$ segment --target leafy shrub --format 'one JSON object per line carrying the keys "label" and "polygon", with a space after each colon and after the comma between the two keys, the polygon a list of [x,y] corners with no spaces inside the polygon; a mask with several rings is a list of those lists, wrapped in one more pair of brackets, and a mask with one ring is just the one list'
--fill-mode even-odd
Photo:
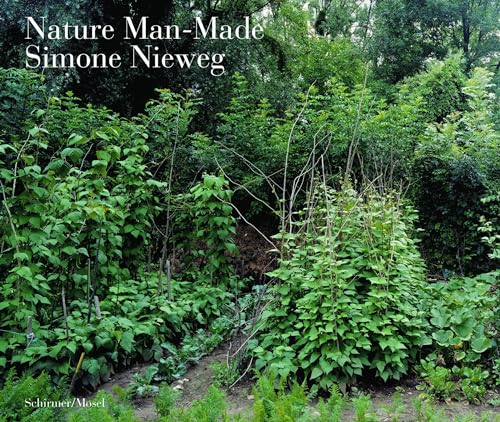
{"label": "leafy shrub", "polygon": [[42,109],[46,102],[46,89],[44,85],[44,79],[43,75],[21,69],[6,69],[0,68],[0,138],[6,135],[17,137],[22,136],[22,132],[29,126],[29,122],[32,118],[30,115],[34,109]]}
{"label": "leafy shrub", "polygon": [[434,398],[442,400],[443,399],[456,398],[457,390],[457,386],[454,380],[452,380],[452,372],[447,368],[435,366],[431,363],[423,362],[422,365],[423,370],[422,374],[426,383],[419,388],[424,390]]}
{"label": "leafy shrub", "polygon": [[160,387],[159,393],[155,396],[154,401],[155,408],[157,412],[160,417],[168,417],[173,408],[176,402],[180,396],[180,391],[174,389],[170,386],[165,384]]}
{"label": "leafy shrub", "polygon": [[136,373],[133,376],[133,381],[129,385],[127,389],[128,395],[130,397],[144,397],[153,396],[159,392],[159,387],[152,384],[154,377],[157,372],[157,368],[153,366],[147,368],[143,375]]}
{"label": "leafy shrub", "polygon": [[489,376],[489,372],[480,367],[470,368],[472,367],[461,367],[455,366],[451,369],[439,366],[435,366],[433,362],[422,362],[422,370],[421,374],[424,378],[424,382],[418,385],[417,388],[429,394],[432,398],[440,400],[457,399],[462,397],[472,404],[480,404],[483,400],[486,394],[486,384]]}
{"label": "leafy shrub", "polygon": [[227,316],[232,316],[231,305],[232,295],[216,287],[200,287],[196,284],[172,282],[175,301],[170,301],[164,296],[158,296],[156,286],[148,286],[148,282],[129,280],[111,289],[106,299],[101,302],[101,318],[93,319],[89,325],[84,318],[88,306],[86,302],[74,301],[69,308],[71,312],[67,319],[70,328],[68,339],[64,327],[52,327],[35,323],[33,327],[36,338],[27,348],[25,337],[10,335],[0,339],[0,350],[4,355],[4,359],[0,360],[0,364],[8,367],[28,364],[34,371],[46,371],[55,381],[70,374],[71,362],[77,362],[81,352],[86,352],[82,367],[80,382],[93,388],[109,378],[111,374],[138,361],[157,361],[162,369],[167,367],[166,361],[173,352],[177,353],[177,349],[171,342],[186,337],[179,351],[179,357],[184,361],[175,363],[173,373],[165,370],[163,375],[167,378],[178,373],[180,363],[185,364],[187,360],[197,361],[201,356],[219,345],[226,333],[207,335],[204,329],[200,329],[197,334],[191,336],[187,334],[197,331],[201,327],[208,328],[208,324],[216,317],[205,304],[209,299],[211,305],[220,313],[225,312]]}
{"label": "leafy shrub", "polygon": [[[300,419],[306,412],[306,406],[308,402],[308,398],[303,387],[296,383],[292,387],[289,393],[285,393],[285,380],[278,381],[272,372],[269,376],[259,377],[256,384],[253,389],[255,399],[254,410],[255,415],[254,420],[257,422],[271,421],[275,422],[282,421],[291,421]],[[276,390],[276,383],[279,383],[278,389]]]}
{"label": "leafy shrub", "polygon": [[26,405],[25,401],[33,402],[37,399],[49,401],[56,401],[68,399],[68,394],[62,389],[57,389],[52,385],[48,376],[44,373],[35,378],[27,374],[20,379],[15,378],[13,371],[10,371],[0,392],[0,420],[13,422],[18,421],[59,422],[65,420],[67,408],[39,408]]}
{"label": "leafy shrub", "polygon": [[498,357],[497,342],[499,330],[500,311],[498,291],[498,285],[500,278],[500,272],[495,272],[482,274],[472,278],[454,278],[447,282],[440,282],[429,285],[426,295],[422,295],[422,308],[429,316],[429,334],[433,340],[433,349],[430,359],[439,359],[449,366],[456,364],[462,365],[481,364],[491,365],[492,360]]}
{"label": "leafy shrub", "polygon": [[[196,422],[200,421],[207,422],[216,422],[228,419],[226,408],[227,406],[224,393],[212,385],[203,399],[193,402],[189,408],[176,407],[172,409],[169,408],[170,404],[170,398],[166,401],[157,401],[162,413],[167,413],[160,418],[160,422]],[[167,394],[171,393],[163,393]]]}
{"label": "leafy shrub", "polygon": [[[23,132],[22,138],[9,134],[11,138],[0,142],[1,187],[3,200],[1,224],[7,228],[1,232],[2,250],[0,265],[4,278],[2,283],[1,324],[12,331],[26,332],[26,319],[31,316],[38,341],[26,354],[14,353],[19,347],[18,340],[11,336],[0,346],[7,359],[16,354],[13,363],[33,363],[42,356],[53,358],[53,362],[46,362],[37,368],[67,375],[70,364],[76,365],[79,346],[89,353],[93,344],[83,340],[82,331],[94,329],[83,325],[92,321],[94,294],[104,301],[111,286],[130,278],[144,260],[140,252],[149,241],[150,216],[154,215],[157,190],[162,184],[152,180],[144,165],[146,131],[143,127],[120,118],[107,110],[79,106],[79,100],[68,93],[66,97],[50,99],[48,108],[35,114],[33,126]],[[62,308],[53,304],[60,303],[63,287],[69,312],[68,325],[74,327],[74,339],[64,334]],[[118,326],[129,329],[122,319],[97,321],[96,325]],[[122,343],[128,353],[131,333],[126,333]],[[60,342],[58,346],[47,350],[47,338]],[[50,333],[46,328],[54,321],[60,321]]]}
{"label": "leafy shrub", "polygon": [[177,215],[176,224],[179,229],[177,236],[180,246],[187,252],[184,257],[185,263],[185,271],[192,274],[197,278],[201,278],[210,284],[215,284],[221,286],[229,286],[234,272],[229,259],[231,254],[237,253],[237,248],[232,237],[236,233],[235,220],[232,214],[231,200],[233,193],[227,180],[222,176],[203,175],[203,180],[192,188],[188,194],[182,195],[177,199],[181,206],[182,212]]}
{"label": "leafy shrub", "polygon": [[478,68],[464,84],[461,94],[464,99],[464,107],[449,111],[440,123],[433,123],[422,136],[413,161],[411,179],[415,182],[412,188],[415,205],[419,212],[419,226],[424,229],[422,233],[422,244],[424,253],[428,261],[432,263],[431,271],[445,270],[463,275],[476,274],[497,268],[495,262],[487,256],[492,252],[488,246],[481,243],[481,235],[479,231],[485,220],[490,222],[489,230],[491,235],[500,232],[500,201],[497,194],[500,184],[500,167],[494,157],[499,156],[500,138],[494,127],[491,112],[492,97],[488,93],[492,75],[484,69]]}
{"label": "leafy shrub", "polygon": [[466,98],[462,91],[466,81],[466,77],[461,67],[461,57],[458,55],[451,55],[442,61],[436,60],[429,61],[426,70],[412,77],[407,80],[408,90],[408,98],[419,96],[423,98],[425,102],[424,112],[426,113],[426,121],[431,122],[440,122],[451,113],[462,110],[466,107]]}
{"label": "leafy shrub", "polygon": [[[337,79],[329,80],[321,91],[313,85],[308,92],[297,95],[297,102],[282,115],[278,115],[266,100],[258,101],[255,97],[246,80],[240,75],[236,75],[233,80],[234,94],[230,104],[225,112],[221,113],[215,143],[207,138],[196,142],[196,154],[213,173],[221,166],[231,183],[236,185],[234,201],[239,210],[246,216],[253,217],[263,214],[272,219],[277,218],[273,210],[279,208],[279,191],[283,182],[283,166],[286,160],[288,164],[287,172],[290,188],[295,178],[300,175],[310,162],[314,153],[326,153],[333,171],[343,168],[352,136],[352,128],[357,124],[356,119],[358,108],[362,105],[361,113],[365,116],[370,116],[373,112],[372,104],[375,100],[371,94],[358,86],[352,89]],[[302,193],[297,200],[302,204],[305,199]]]}
{"label": "leafy shrub", "polygon": [[[233,76],[233,96],[225,112],[218,115],[219,121],[217,128],[217,146],[209,139],[197,143],[196,155],[200,157],[201,162],[213,171],[217,171],[219,165],[227,171],[231,179],[244,186],[252,192],[260,192],[260,196],[265,195],[264,199],[269,199],[266,184],[262,176],[253,172],[241,158],[243,157],[265,174],[269,174],[276,170],[277,163],[281,164],[281,152],[270,139],[277,124],[277,119],[271,106],[267,100],[258,100],[252,91],[247,80],[238,73]],[[235,196],[235,200],[238,205],[248,208],[248,204],[244,204],[251,198],[240,188]],[[250,206],[250,214],[260,211],[262,207],[259,203],[255,203]]]}
{"label": "leafy shrub", "polygon": [[480,367],[472,368],[465,367],[456,371],[462,379],[461,384],[461,389],[466,400],[474,404],[480,404],[484,399],[486,392],[486,388],[485,384],[489,376],[489,372],[484,370]]}
{"label": "leafy shrub", "polygon": [[415,202],[419,210],[419,226],[424,229],[422,236],[423,251],[431,262],[434,273],[445,270],[461,274],[468,274],[488,271],[493,266],[488,257],[488,248],[481,244],[481,234],[478,230],[481,225],[481,217],[497,222],[495,214],[499,208],[498,201],[491,201],[484,205],[482,199],[489,196],[487,180],[482,173],[476,160],[468,156],[450,157],[424,149],[418,153],[413,169],[414,175],[419,190],[415,193]]}
{"label": "leafy shrub", "polygon": [[95,401],[105,403],[104,407],[86,407],[71,411],[67,419],[68,422],[84,422],[91,421],[114,422],[137,422],[140,420],[135,417],[134,411],[128,403],[116,399],[110,394],[102,391],[98,393],[94,399]]}
{"label": "leafy shrub", "polygon": [[[283,236],[285,254],[278,269],[270,274],[279,280],[272,289],[272,305],[264,311],[260,323],[261,330],[252,345],[252,352],[257,358],[257,368],[270,367],[281,376],[302,379],[319,384],[322,389],[328,389],[338,378],[345,382],[370,371],[384,380],[391,378],[398,379],[408,371],[409,364],[415,357],[422,345],[431,342],[425,334],[425,322],[422,311],[418,309],[418,297],[424,286],[424,266],[414,241],[410,236],[414,215],[394,197],[384,197],[368,191],[363,196],[348,187],[337,193],[323,185],[318,191],[316,206],[303,212],[304,219],[294,225],[298,233],[289,233]],[[324,198],[318,195],[324,191]]]}
{"label": "leafy shrub", "polygon": [[[191,285],[172,282],[174,302],[158,294],[154,286],[163,287],[164,276],[149,285],[155,274],[144,274],[144,266],[151,270],[151,251],[155,242],[152,220],[164,217],[159,206],[167,184],[155,179],[148,168],[148,160],[155,161],[159,174],[165,170],[157,161],[162,153],[160,143],[177,131],[185,148],[185,137],[194,106],[189,100],[162,90],[159,100],[149,104],[145,115],[126,120],[107,109],[85,106],[71,93],[46,101],[41,77],[30,72],[1,70],[0,77],[2,89],[0,105],[0,194],[2,201],[0,224],[5,230],[0,231],[0,269],[3,273],[0,324],[10,332],[0,340],[0,367],[20,369],[28,364],[35,372],[46,371],[56,383],[75,367],[82,353],[86,354],[81,371],[81,382],[94,388],[113,373],[137,360],[160,360],[165,352],[161,344],[205,326],[224,312],[233,298],[224,288],[233,282],[227,254],[236,251],[231,237],[235,230],[230,205],[219,200],[230,202],[232,193],[223,179],[206,177],[205,183],[193,189],[189,211],[198,233],[196,240],[206,241],[208,249],[194,248],[208,262],[196,269]],[[32,318],[34,337],[26,344],[25,332],[28,318]],[[100,298],[101,318],[94,314],[94,295]],[[66,328],[61,301],[63,290],[68,315]],[[213,280],[220,282],[221,288],[199,283]],[[152,136],[152,149],[145,143]]]}
{"label": "leafy shrub", "polygon": [[[149,100],[146,104],[144,114],[139,116],[141,122],[148,130],[148,151],[146,157],[149,169],[156,179],[168,182],[170,189],[166,194],[171,197],[185,191],[197,177],[199,169],[198,160],[194,158],[193,140],[197,138],[195,134],[190,133],[192,119],[196,114],[201,100],[193,98],[193,94],[189,91],[182,95],[163,89],[157,89],[158,99]],[[167,217],[167,207],[163,207],[158,221],[164,221]]]}
{"label": "leafy shrub", "polygon": [[234,362],[227,363],[223,362],[217,362],[210,365],[213,374],[212,379],[213,384],[219,387],[228,387],[232,385],[239,377],[239,373]]}

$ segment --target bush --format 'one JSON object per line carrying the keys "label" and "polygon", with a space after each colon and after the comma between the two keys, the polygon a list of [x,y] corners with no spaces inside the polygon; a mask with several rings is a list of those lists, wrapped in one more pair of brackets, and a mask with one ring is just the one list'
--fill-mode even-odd
{"label": "bush", "polygon": [[68,422],[85,422],[89,421],[110,422],[137,422],[140,420],[135,417],[134,411],[129,404],[115,399],[111,394],[101,391],[96,396],[93,400],[104,403],[104,407],[95,407],[81,408],[70,412],[67,419]]}
{"label": "bush", "polygon": [[419,226],[423,229],[422,244],[424,253],[432,271],[454,272],[463,275],[473,275],[496,268],[495,262],[489,258],[490,249],[482,243],[479,231],[483,220],[489,221],[493,233],[500,233],[500,201],[498,195],[500,183],[500,169],[497,158],[500,150],[500,138],[493,126],[493,119],[491,113],[491,97],[488,93],[492,75],[484,69],[478,68],[466,82],[462,89],[464,101],[463,109],[449,110],[442,122],[432,124],[421,138],[413,160],[411,178],[413,182],[412,191],[415,205],[419,212]]}
{"label": "bush", "polygon": [[6,132],[10,136],[20,137],[29,124],[30,115],[34,109],[44,108],[46,101],[46,89],[43,76],[39,74],[25,70],[15,69],[0,69],[0,139]]}
{"label": "bush", "polygon": [[448,366],[455,364],[462,365],[484,365],[491,366],[494,359],[498,357],[498,341],[500,313],[498,286],[500,279],[499,271],[479,275],[473,278],[454,278],[447,282],[440,282],[429,285],[426,295],[422,295],[421,309],[429,316],[429,333],[433,340],[433,349],[429,359],[438,359]]}
{"label": "bush", "polygon": [[203,399],[193,402],[189,408],[176,407],[170,410],[170,401],[176,398],[168,398],[167,401],[161,400],[155,402],[159,411],[166,414],[160,420],[160,422],[196,422],[200,421],[205,422],[215,422],[229,420],[227,413],[227,408],[226,397],[224,393],[212,385]]}
{"label": "bush", "polygon": [[[237,250],[231,238],[235,231],[230,204],[232,193],[223,178],[208,177],[189,194],[189,205],[182,211],[196,229],[193,242],[206,240],[207,250],[191,243],[197,257],[204,260],[194,271],[192,284],[181,290],[184,297],[175,303],[162,295],[164,279],[161,275],[144,274],[144,267],[151,271],[155,238],[153,221],[166,218],[161,212],[162,197],[183,184],[174,180],[171,186],[155,178],[148,168],[148,160],[153,160],[159,177],[167,175],[161,157],[173,150],[161,144],[177,132],[179,136],[178,152],[188,156],[186,133],[195,104],[174,94],[162,90],[159,100],[148,104],[146,115],[131,119],[122,118],[108,109],[85,106],[71,93],[45,101],[45,89],[39,76],[30,72],[1,70],[0,75],[0,195],[2,202],[0,209],[0,270],[3,276],[0,286],[0,325],[11,332],[0,338],[0,368],[21,370],[27,364],[36,372],[46,371],[55,383],[75,368],[81,353],[86,354],[81,370],[82,382],[94,388],[114,371],[139,360],[160,360],[163,354],[162,343],[207,325],[223,312],[232,297],[225,288],[233,280],[227,252]],[[28,318],[32,318],[33,337],[26,346],[25,331]],[[99,319],[94,311],[94,296],[99,296],[102,312]],[[63,293],[67,312],[67,326],[61,304]],[[199,282],[219,281],[223,289]],[[152,283],[159,289],[150,289],[151,277],[158,279]]]}
{"label": "bush", "polygon": [[262,315],[258,337],[252,344],[252,354],[257,357],[257,368],[269,367],[282,376],[314,382],[326,391],[336,379],[345,382],[370,372],[384,380],[398,379],[408,371],[409,364],[415,357],[421,346],[431,342],[425,334],[426,325],[423,312],[418,309],[418,297],[424,286],[425,269],[411,234],[414,214],[394,196],[384,196],[368,191],[362,195],[347,187],[338,193],[325,186],[320,186],[316,193],[316,206],[303,212],[301,221],[295,223],[296,232],[283,235],[285,252],[278,269],[270,274],[278,280],[272,290],[272,301]]}
{"label": "bush", "polygon": [[20,379],[16,379],[13,371],[10,371],[0,392],[0,421],[6,421],[13,422],[18,421],[57,422],[65,420],[67,409],[63,408],[51,408],[33,407],[26,404],[26,401],[33,402],[38,398],[45,401],[56,401],[68,399],[69,395],[64,390],[54,388],[47,374],[43,373],[39,377],[35,378],[27,374]]}

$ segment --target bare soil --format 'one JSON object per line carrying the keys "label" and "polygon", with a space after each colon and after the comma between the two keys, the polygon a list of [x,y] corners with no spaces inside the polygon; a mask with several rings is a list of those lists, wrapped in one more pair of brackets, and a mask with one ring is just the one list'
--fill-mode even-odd
{"label": "bare soil", "polygon": [[[413,382],[398,386],[383,386],[377,383],[373,383],[373,387],[367,387],[369,380],[365,380],[362,390],[370,396],[373,404],[373,408],[382,422],[391,420],[391,407],[394,403],[393,396],[398,389],[401,393],[401,397],[404,410],[399,417],[399,421],[410,422],[416,421],[415,412],[413,402],[421,393],[416,389]],[[213,375],[211,365],[215,363],[226,362],[230,343],[225,343],[211,354],[202,358],[197,365],[189,369],[183,378],[187,379],[182,385],[182,394],[179,404],[187,407],[196,400],[203,398],[212,382]],[[227,392],[228,409],[230,414],[240,414],[244,416],[251,415],[254,402],[252,391],[252,381],[247,377]],[[474,414],[478,416],[485,412],[490,411],[494,416],[490,422],[498,421],[500,417],[500,408],[487,405],[471,405],[465,402],[457,402],[451,401],[447,403],[443,402],[433,404],[436,409],[443,412],[451,421],[453,417],[464,416],[468,414]],[[106,383],[100,386],[100,389],[112,393],[114,385],[126,388],[132,380],[135,373],[143,373],[148,365],[138,365],[126,371],[116,375]],[[153,399],[149,397],[144,399],[132,401],[136,416],[140,419],[145,421],[155,419],[157,415],[154,406]],[[344,412],[344,421],[350,421],[355,420],[355,412],[350,404]],[[312,406],[314,412],[314,402]]]}
{"label": "bare soil", "polygon": [[[237,232],[234,240],[238,248],[239,252],[236,256],[232,257],[232,263],[237,272],[240,277],[248,277],[254,279],[256,284],[263,284],[266,280],[265,274],[273,270],[277,264],[277,258],[276,254],[270,252],[272,246],[252,227],[248,225],[240,224],[237,227]],[[271,238],[272,235],[276,233],[276,229],[270,224],[260,224],[259,229],[267,238]]]}

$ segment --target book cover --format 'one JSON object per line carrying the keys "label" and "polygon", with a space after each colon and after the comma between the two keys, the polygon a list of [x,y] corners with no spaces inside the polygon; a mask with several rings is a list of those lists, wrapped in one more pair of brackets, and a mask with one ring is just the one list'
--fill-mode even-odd
{"label": "book cover", "polygon": [[470,409],[481,421],[498,419],[500,360],[498,352],[500,227],[499,106],[499,7],[497,1],[431,0],[160,0],[56,1],[12,0],[1,4],[0,25],[0,421],[85,420],[239,421],[459,420]]}

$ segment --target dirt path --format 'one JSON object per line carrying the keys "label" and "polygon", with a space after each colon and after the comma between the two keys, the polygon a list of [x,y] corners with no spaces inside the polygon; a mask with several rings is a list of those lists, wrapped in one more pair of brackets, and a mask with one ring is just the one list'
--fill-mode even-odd
{"label": "dirt path", "polygon": [[[193,401],[203,398],[212,382],[213,373],[211,367],[213,363],[226,362],[229,343],[225,343],[209,355],[202,358],[197,365],[189,368],[183,378],[189,380],[182,384],[182,394],[179,405],[188,407]],[[226,393],[229,413],[234,415],[239,413],[243,416],[251,415],[254,402],[252,394],[252,381],[244,380]],[[479,416],[483,413],[489,411],[495,415],[491,422],[498,421],[500,417],[500,408],[487,405],[475,406],[462,402],[434,403],[434,408],[444,413],[450,421],[454,417],[463,417],[468,414],[473,414]],[[370,395],[373,404],[373,408],[381,422],[393,420],[390,416],[394,407],[393,395],[396,391],[396,387],[377,387],[366,392]],[[416,421],[415,412],[413,402],[421,393],[412,386],[406,386],[399,389],[401,393],[401,399],[404,409],[399,416],[399,421],[410,422]],[[112,392],[113,386],[117,385],[126,388],[133,379],[133,375],[138,372],[143,373],[148,365],[138,365],[127,371],[116,375],[109,381],[101,386],[101,390]],[[138,418],[145,421],[157,418],[152,397],[131,402],[135,409],[135,413]],[[345,410],[343,420],[348,421],[355,420],[355,411],[350,403]]]}
{"label": "dirt path", "polygon": [[[189,406],[193,401],[201,399],[205,396],[208,388],[212,383],[212,374],[211,364],[225,362],[230,343],[225,343],[210,354],[200,359],[199,363],[195,366],[189,368],[183,378],[189,380],[182,384],[182,395],[178,404],[182,406]],[[251,410],[254,402],[248,398],[251,394],[252,384],[248,381],[244,380],[226,393],[229,410],[231,414],[248,414]],[[145,364],[137,365],[124,372],[115,375],[110,380],[99,387],[99,390],[103,390],[109,393],[113,393],[113,387],[118,386],[125,388],[133,381],[133,377],[135,373],[143,374],[149,365]],[[136,399],[132,401],[135,411],[136,417],[145,421],[154,419],[157,417],[152,397],[141,399]]]}
{"label": "dirt path", "polygon": [[[460,417],[464,417],[470,413],[478,417],[482,414],[489,411],[500,417],[500,408],[495,408],[489,405],[470,405],[466,402],[451,401],[447,403],[444,402],[432,403],[433,408],[437,411],[433,415],[440,413],[444,414],[443,422],[451,421],[455,418]],[[380,422],[392,421],[395,409],[394,400],[394,394],[397,392],[396,388],[390,387],[368,392],[373,405],[373,409],[377,415]],[[400,388],[402,407],[397,420],[405,422],[416,422],[417,420],[414,402],[422,392],[413,387],[405,387],[401,392]],[[346,421],[355,421],[355,412],[352,405],[349,405],[344,413],[343,419]],[[497,422],[500,420],[494,418],[486,422]]]}

